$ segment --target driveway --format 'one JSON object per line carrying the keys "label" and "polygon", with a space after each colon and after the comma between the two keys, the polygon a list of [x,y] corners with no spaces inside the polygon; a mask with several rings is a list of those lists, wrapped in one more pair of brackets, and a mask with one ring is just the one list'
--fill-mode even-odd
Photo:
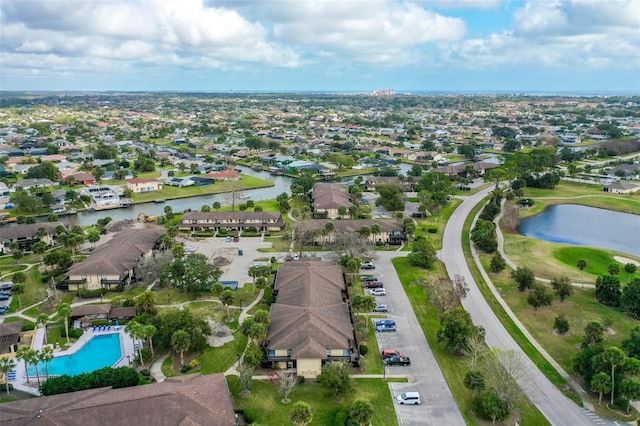
{"label": "driveway", "polygon": [[468,295],[463,301],[463,306],[470,314],[475,324],[483,326],[486,331],[486,343],[491,347],[496,347],[506,350],[513,350],[522,355],[530,372],[530,379],[523,383],[519,383],[521,387],[528,389],[527,393],[530,399],[553,425],[569,425],[612,424],[599,418],[592,413],[579,407],[560,392],[539,370],[520,348],[504,328],[482,295],[468,268],[462,249],[462,232],[465,220],[474,206],[484,198],[494,187],[490,187],[466,198],[463,202],[455,211],[448,222],[443,237],[443,247],[440,254],[446,265],[447,271],[450,277],[458,274],[463,276],[470,289]]}
{"label": "driveway", "polygon": [[377,333],[380,349],[389,348],[397,349],[411,359],[411,366],[402,366],[386,367],[387,374],[408,374],[410,383],[389,383],[394,397],[406,391],[419,391],[422,398],[422,406],[402,406],[394,404],[401,425],[465,425],[464,420],[447,384],[421,328],[411,305],[391,261],[395,257],[406,255],[407,252],[393,252],[377,252],[376,269],[366,273],[372,273],[384,282],[387,295],[376,298],[379,303],[386,303],[389,309],[388,317],[395,320],[397,325],[397,332]]}

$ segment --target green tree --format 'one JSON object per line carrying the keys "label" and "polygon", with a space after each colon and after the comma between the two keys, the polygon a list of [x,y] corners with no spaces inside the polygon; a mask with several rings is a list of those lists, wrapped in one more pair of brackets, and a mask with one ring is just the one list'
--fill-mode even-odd
{"label": "green tree", "polygon": [[152,359],[155,358],[154,348],[153,343],[153,336],[156,334],[157,330],[155,326],[151,324],[147,324],[142,326],[140,330],[140,337],[147,340],[151,353]]}
{"label": "green tree", "polygon": [[292,409],[289,413],[289,417],[292,423],[296,426],[305,426],[311,423],[313,419],[313,416],[311,408],[308,404],[302,401],[299,401],[292,405]]}
{"label": "green tree", "polygon": [[394,184],[386,184],[382,185],[376,185],[375,191],[380,195],[375,204],[384,208],[389,211],[404,211],[405,207],[403,192],[399,186]]}
{"label": "green tree", "polygon": [[562,303],[570,296],[574,293],[574,289],[568,277],[563,276],[561,277],[554,277],[551,281],[551,285],[553,289],[556,294],[560,299]]}
{"label": "green tree", "polygon": [[631,275],[632,275],[636,272],[637,268],[637,266],[633,263],[626,263],[624,267],[625,272],[628,274],[628,282],[632,281],[631,280]]}
{"label": "green tree", "polygon": [[340,361],[342,362],[332,362],[322,367],[321,373],[317,378],[318,382],[328,389],[331,395],[341,398],[350,393],[353,389],[352,380],[349,375],[349,367],[346,362]]}
{"label": "green tree", "polygon": [[594,375],[590,383],[591,390],[599,394],[599,404],[600,406],[603,394],[610,392],[612,388],[611,377],[607,373],[601,372]]}
{"label": "green tree", "polygon": [[619,306],[622,292],[618,277],[613,275],[605,275],[597,278],[595,296],[599,302],[607,306],[615,307]]}
{"label": "green tree", "polygon": [[134,305],[136,309],[136,314],[139,315],[146,313],[153,316],[158,313],[157,303],[156,292],[149,290],[147,290],[137,296],[134,300]]}
{"label": "green tree", "polygon": [[63,318],[63,322],[65,327],[65,333],[67,340],[67,345],[71,344],[70,343],[69,338],[69,331],[68,329],[69,323],[68,319],[72,312],[70,305],[66,303],[60,303],[62,304],[58,305],[57,312],[59,316]]}
{"label": "green tree", "polygon": [[607,269],[609,274],[612,275],[616,275],[616,276],[620,274],[620,264],[616,263],[612,263],[608,265]]}
{"label": "green tree", "polygon": [[255,341],[251,341],[247,346],[242,361],[244,365],[249,367],[254,368],[258,367],[261,363],[264,357],[264,354],[262,350]]}
{"label": "green tree", "polygon": [[529,305],[533,307],[536,311],[540,307],[546,306],[550,306],[552,303],[552,296],[544,285],[538,284],[533,286],[532,290],[529,294],[527,300]]}
{"label": "green tree", "polygon": [[233,304],[233,303],[235,296],[232,290],[228,289],[224,290],[220,296],[220,301],[226,308],[227,314],[227,318],[230,318],[230,305]]}
{"label": "green tree", "polygon": [[[131,321],[126,324],[126,330],[134,341],[142,338],[143,329],[144,325],[136,321]],[[138,345],[138,352],[140,364],[143,364],[142,345]]]}
{"label": "green tree", "polygon": [[349,416],[351,420],[360,426],[370,425],[374,411],[373,405],[369,401],[365,399],[358,399],[350,406]]}
{"label": "green tree", "polygon": [[42,327],[44,331],[44,339],[45,343],[48,339],[47,338],[47,328],[48,314],[44,313],[40,313],[37,317],[36,319],[36,323],[38,326],[42,326]]}
{"label": "green tree", "polygon": [[421,267],[427,269],[431,269],[435,263],[437,259],[437,252],[429,242],[425,240],[418,240],[413,243],[412,252],[407,257],[409,262],[412,266],[416,266]]}
{"label": "green tree", "polygon": [[[355,312],[362,313],[369,313],[375,308],[377,304],[374,296],[357,294],[352,298],[352,307]],[[369,318],[365,316],[365,325],[368,335],[369,325]]]}
{"label": "green tree", "polygon": [[181,364],[184,364],[184,352],[189,350],[191,343],[189,333],[183,330],[176,330],[171,337],[171,347],[175,352],[179,352],[180,356]]}
{"label": "green tree", "polygon": [[474,393],[484,390],[486,386],[485,381],[484,375],[479,371],[468,371],[465,375],[463,383],[464,383],[465,387],[472,391]]}
{"label": "green tree", "polygon": [[221,203],[219,201],[215,201],[214,203],[213,201],[212,208],[217,211],[221,208]]}
{"label": "green tree", "polygon": [[518,283],[518,289],[522,292],[532,287],[535,281],[535,276],[533,272],[529,268],[525,267],[519,267],[514,271],[512,271],[511,275],[514,280]]}
{"label": "green tree", "polygon": [[92,229],[87,232],[87,241],[89,241],[95,248],[95,243],[99,241],[100,239],[100,235],[99,231],[95,229]]}
{"label": "green tree", "polygon": [[50,346],[44,346],[40,352],[40,359],[45,365],[45,371],[46,377],[48,380],[49,376],[49,364],[52,359],[53,361],[54,355],[53,348]]}
{"label": "green tree", "polygon": [[48,247],[46,243],[41,241],[35,243],[32,247],[33,252],[41,256],[40,258],[40,262],[42,263],[44,254],[46,251]]}
{"label": "green tree", "polygon": [[564,315],[560,314],[554,319],[554,329],[560,334],[566,334],[569,330],[570,325],[567,319]]}
{"label": "green tree", "polygon": [[[32,350],[30,348],[26,346],[21,346],[16,352],[16,358],[18,359],[22,359],[25,365],[25,371],[28,372],[28,369],[30,362],[30,356],[29,352]],[[30,384],[29,375],[28,373],[26,374],[27,384]]]}
{"label": "green tree", "polygon": [[630,402],[635,401],[640,399],[640,382],[635,379],[631,379],[627,378],[622,381],[619,387],[619,392],[623,399],[626,403],[626,411],[629,415]]}
{"label": "green tree", "polygon": [[636,318],[640,318],[640,278],[634,278],[624,289],[622,292],[621,301],[621,306],[628,310],[630,315]]}
{"label": "green tree", "polygon": [[467,311],[462,308],[455,308],[444,313],[440,318],[440,328],[437,333],[437,341],[445,343],[445,349],[448,353],[460,355],[465,353],[468,347],[468,340],[478,333],[482,333],[482,329],[474,325],[470,315]]}
{"label": "green tree", "polygon": [[0,372],[4,378],[5,382],[6,390],[8,396],[9,394],[9,384],[8,373],[16,367],[16,363],[14,359],[5,357],[6,358],[0,358]]}
{"label": "green tree", "polygon": [[157,330],[154,339],[156,346],[166,349],[171,349],[171,337],[174,331],[179,330],[184,330],[188,332],[190,336],[191,346],[191,351],[200,351],[207,347],[207,337],[211,335],[211,328],[205,318],[195,315],[190,309],[186,308],[181,309],[175,308],[170,308],[166,309],[162,309],[157,316],[151,318],[149,322],[156,326]]}
{"label": "green tree", "polygon": [[491,259],[490,268],[491,272],[498,273],[502,271],[506,268],[507,265],[505,260],[499,252],[498,252],[494,254],[494,255]]}
{"label": "green tree", "polygon": [[602,361],[606,364],[611,365],[611,405],[613,405],[613,401],[615,392],[615,369],[619,366],[623,366],[626,360],[626,356],[624,352],[618,347],[613,346],[605,349],[602,355]]}

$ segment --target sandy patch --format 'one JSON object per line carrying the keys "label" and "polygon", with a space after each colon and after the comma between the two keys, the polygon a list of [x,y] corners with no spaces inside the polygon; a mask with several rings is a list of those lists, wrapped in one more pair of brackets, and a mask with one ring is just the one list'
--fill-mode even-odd
{"label": "sandy patch", "polygon": [[626,257],[620,256],[614,256],[614,259],[618,262],[625,264],[631,263],[639,267],[640,267],[640,262],[637,261]]}
{"label": "sandy patch", "polygon": [[209,336],[207,340],[209,345],[213,347],[218,347],[222,346],[227,343],[234,340],[234,337],[230,328],[224,325],[211,320],[207,320],[211,328],[212,332],[211,336]]}

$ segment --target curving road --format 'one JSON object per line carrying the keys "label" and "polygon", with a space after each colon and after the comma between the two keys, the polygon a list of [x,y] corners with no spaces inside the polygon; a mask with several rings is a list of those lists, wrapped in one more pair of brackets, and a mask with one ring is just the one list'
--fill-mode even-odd
{"label": "curving road", "polygon": [[448,222],[443,237],[443,247],[440,254],[446,266],[450,278],[457,274],[463,276],[470,289],[468,295],[463,302],[463,306],[470,314],[475,324],[483,326],[486,331],[486,343],[491,347],[496,347],[506,350],[513,350],[521,354],[526,361],[531,374],[526,383],[518,383],[522,388],[526,389],[530,399],[553,425],[597,425],[604,424],[603,420],[577,405],[561,393],[539,370],[521,349],[504,328],[482,295],[473,277],[464,257],[462,246],[462,233],[466,219],[477,204],[494,189],[490,187],[466,198],[463,202],[455,211]]}

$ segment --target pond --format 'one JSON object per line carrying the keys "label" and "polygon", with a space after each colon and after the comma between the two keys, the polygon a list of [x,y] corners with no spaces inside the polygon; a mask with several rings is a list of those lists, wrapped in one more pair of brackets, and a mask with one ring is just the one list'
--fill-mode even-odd
{"label": "pond", "polygon": [[640,257],[640,215],[612,211],[598,208],[569,204],[560,204],[548,207],[540,214],[523,220],[519,226],[520,233],[533,238],[554,242],[589,246],[615,250]]}

